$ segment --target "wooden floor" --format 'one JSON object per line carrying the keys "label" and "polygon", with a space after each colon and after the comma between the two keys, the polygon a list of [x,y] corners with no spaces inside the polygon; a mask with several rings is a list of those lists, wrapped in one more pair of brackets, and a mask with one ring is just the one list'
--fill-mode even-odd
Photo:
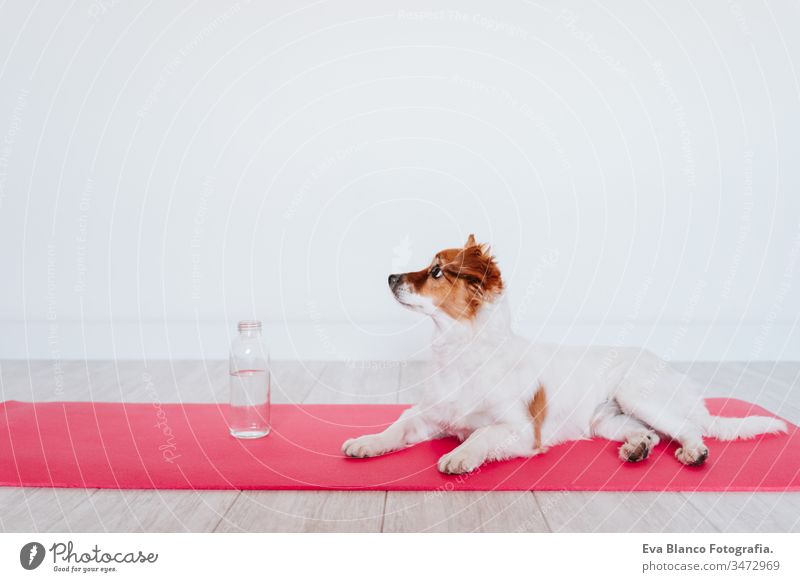
{"label": "wooden floor", "polygon": [[[422,492],[358,492],[89,490],[26,488],[0,488],[0,530],[8,532],[28,531],[191,532],[317,532],[336,531],[389,532],[448,531],[554,532],[559,531],[602,532],[773,532],[800,531],[800,493],[723,493],[477,492],[426,493]],[[0,361],[0,398],[37,401],[82,400],[140,402],[205,402],[226,401],[227,361],[86,362]],[[338,403],[402,403],[415,401],[428,370],[426,363],[364,362],[356,363],[276,362],[273,402]],[[800,420],[800,363],[758,363],[699,363],[677,366],[707,386],[707,396],[732,396],[755,402],[798,424]]]}

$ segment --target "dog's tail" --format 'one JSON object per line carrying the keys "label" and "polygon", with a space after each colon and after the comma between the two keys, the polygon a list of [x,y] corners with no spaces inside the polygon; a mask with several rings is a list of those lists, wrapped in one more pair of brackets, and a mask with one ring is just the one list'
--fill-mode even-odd
{"label": "dog's tail", "polygon": [[709,416],[706,421],[704,435],[722,440],[747,439],[762,434],[771,434],[787,432],[787,424],[782,420],[777,418],[764,416],[752,416],[740,418]]}

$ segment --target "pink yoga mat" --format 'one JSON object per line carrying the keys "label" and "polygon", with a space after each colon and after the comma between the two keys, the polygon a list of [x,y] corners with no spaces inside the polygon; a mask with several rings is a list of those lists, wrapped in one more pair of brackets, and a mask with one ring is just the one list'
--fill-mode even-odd
{"label": "pink yoga mat", "polygon": [[[644,463],[622,463],[617,456],[618,444],[598,439],[564,444],[534,458],[492,463],[469,475],[447,476],[436,471],[436,460],[458,444],[453,438],[429,442],[375,459],[344,459],[338,449],[345,438],[380,430],[397,417],[404,405],[274,405],[272,435],[259,440],[243,441],[229,437],[220,406],[203,404],[29,403],[10,401],[0,404],[0,486],[16,486],[184,489],[332,489],[357,490],[564,490],[631,491],[775,491],[800,490],[800,433],[792,424],[788,435],[764,436],[748,441],[719,442],[709,439],[710,457],[703,467],[684,467],[673,458],[674,443],[661,443]],[[707,402],[712,412],[726,417],[768,413],[761,408],[739,400],[712,399]]]}

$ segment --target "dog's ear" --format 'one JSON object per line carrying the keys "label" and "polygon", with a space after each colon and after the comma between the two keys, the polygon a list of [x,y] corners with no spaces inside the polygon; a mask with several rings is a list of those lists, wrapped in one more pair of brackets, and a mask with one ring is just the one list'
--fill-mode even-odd
{"label": "dog's ear", "polygon": [[489,256],[491,255],[491,248],[488,244],[484,243],[477,243],[474,234],[470,234],[463,248],[468,248],[477,247],[482,255]]}

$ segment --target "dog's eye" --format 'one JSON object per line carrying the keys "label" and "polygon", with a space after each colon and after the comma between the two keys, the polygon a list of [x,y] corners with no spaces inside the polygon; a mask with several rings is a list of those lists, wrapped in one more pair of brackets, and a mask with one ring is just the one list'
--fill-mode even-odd
{"label": "dog's eye", "polygon": [[434,266],[431,271],[431,275],[432,275],[434,279],[439,279],[444,274],[439,266]]}

